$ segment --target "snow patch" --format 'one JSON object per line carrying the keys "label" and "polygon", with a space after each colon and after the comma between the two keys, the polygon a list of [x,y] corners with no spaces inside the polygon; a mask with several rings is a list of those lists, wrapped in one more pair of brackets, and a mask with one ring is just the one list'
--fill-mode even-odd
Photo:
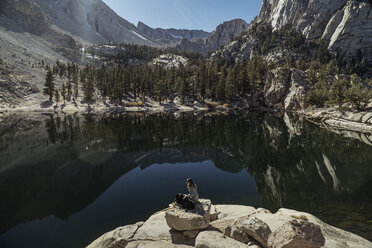
{"label": "snow patch", "polygon": [[149,40],[136,32],[132,30],[131,31],[132,33],[144,40],[149,41]]}
{"label": "snow patch", "polygon": [[170,34],[171,36],[176,39],[182,39],[185,37],[175,35],[171,33]]}

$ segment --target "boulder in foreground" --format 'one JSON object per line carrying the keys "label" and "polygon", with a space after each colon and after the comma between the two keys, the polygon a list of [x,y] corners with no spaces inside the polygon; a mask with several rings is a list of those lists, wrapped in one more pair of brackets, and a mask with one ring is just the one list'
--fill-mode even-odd
{"label": "boulder in foreground", "polygon": [[267,247],[267,243],[269,235],[271,234],[271,230],[268,224],[252,215],[238,219],[234,224],[225,229],[225,234],[241,242],[246,243],[252,241],[252,239],[260,243],[263,247]]}
{"label": "boulder in foreground", "polygon": [[271,248],[283,248],[281,247],[290,248],[295,248],[299,247],[304,248],[318,248],[323,247],[325,243],[325,239],[320,228],[320,226],[315,224],[308,221],[300,220],[295,219],[288,222],[283,225],[278,229],[274,232],[270,234],[268,241],[268,246]]}
{"label": "boulder in foreground", "polygon": [[[218,212],[218,219],[211,222],[207,228],[179,231],[170,228],[166,220],[166,212],[171,209],[168,209],[155,213],[144,223],[139,223],[118,228],[103,235],[87,247],[90,248],[157,248],[180,248],[193,247],[204,248],[237,247],[254,248],[265,247],[274,248],[284,247],[288,248],[295,247],[356,248],[366,248],[372,247],[371,242],[356,235],[329,225],[310,214],[293,210],[285,209],[280,209],[274,214],[267,210],[262,208],[256,209],[252,207],[232,205],[216,205],[214,212]],[[268,235],[271,230],[273,232]]]}
{"label": "boulder in foreground", "polygon": [[211,206],[211,200],[200,199],[200,203],[202,204],[203,210],[200,214],[197,210],[193,211],[187,211],[177,206],[173,206],[165,212],[165,216],[166,222],[170,228],[179,231],[186,231],[199,230],[204,229],[208,227],[210,222],[210,215],[209,217]]}
{"label": "boulder in foreground", "polygon": [[138,222],[138,223],[131,225],[120,227],[114,230],[103,235],[90,244],[87,248],[117,248],[126,247],[128,243],[128,242],[135,234],[139,227],[143,226],[143,222]]}
{"label": "boulder in foreground", "polygon": [[195,247],[198,248],[225,248],[229,247],[240,248],[248,248],[249,246],[245,244],[228,237],[221,233],[216,231],[204,231],[199,234],[196,239],[195,243]]}

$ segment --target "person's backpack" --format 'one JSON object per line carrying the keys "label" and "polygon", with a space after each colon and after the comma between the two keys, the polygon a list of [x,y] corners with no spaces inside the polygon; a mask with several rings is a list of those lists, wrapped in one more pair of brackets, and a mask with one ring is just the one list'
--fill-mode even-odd
{"label": "person's backpack", "polygon": [[177,194],[175,199],[177,204],[178,204],[184,209],[191,210],[195,209],[195,205],[186,195],[179,193]]}

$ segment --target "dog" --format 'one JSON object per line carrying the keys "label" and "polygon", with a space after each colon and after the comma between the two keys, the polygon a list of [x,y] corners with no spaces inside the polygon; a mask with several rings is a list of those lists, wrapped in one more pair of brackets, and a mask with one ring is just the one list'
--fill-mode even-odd
{"label": "dog", "polygon": [[190,210],[196,209],[195,208],[195,204],[184,194],[178,193],[175,198],[176,203],[180,205],[183,209]]}

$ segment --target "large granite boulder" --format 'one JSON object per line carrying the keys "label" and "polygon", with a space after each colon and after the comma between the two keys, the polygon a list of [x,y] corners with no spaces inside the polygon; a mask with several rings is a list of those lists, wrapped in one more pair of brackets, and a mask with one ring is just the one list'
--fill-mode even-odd
{"label": "large granite boulder", "polygon": [[170,241],[171,239],[171,235],[169,231],[169,227],[167,225],[165,221],[165,212],[160,212],[152,215],[137,231],[133,237],[133,239],[138,240],[163,240]]}
{"label": "large granite boulder", "polygon": [[295,220],[302,219],[319,226],[322,233],[325,239],[324,247],[331,248],[347,248],[351,247],[356,248],[361,248],[372,247],[372,243],[354,234],[340,229],[329,225],[312,215],[308,213],[287,209],[282,208],[278,210],[274,215],[268,211],[258,211],[252,214],[257,218],[268,224],[273,233],[280,230],[285,225],[290,221]]}
{"label": "large granite boulder", "polygon": [[221,233],[216,231],[204,231],[199,234],[196,239],[195,243],[195,247],[198,248],[224,248],[228,247],[241,248],[245,248],[252,247],[228,237]]}
{"label": "large granite boulder", "polygon": [[218,219],[218,214],[219,216],[220,212],[218,212],[218,210],[215,205],[211,204],[211,208],[209,216],[210,222],[212,222]]}
{"label": "large granite boulder", "polygon": [[179,244],[175,244],[163,241],[132,241],[134,242],[130,242],[125,248],[190,248],[190,246],[186,245]]}
{"label": "large granite boulder", "polygon": [[289,84],[290,72],[289,70],[281,69],[283,68],[279,68],[273,70],[269,73],[265,84],[264,93],[264,100],[267,107],[273,107],[279,103],[282,103],[283,100],[289,87],[288,84]]}
{"label": "large granite boulder", "polygon": [[[204,229],[208,227],[210,222],[210,217],[211,201],[204,199],[200,199],[201,206],[197,205],[195,211],[188,211],[181,208],[175,205],[171,207],[165,212],[165,216],[166,222],[170,228],[180,231],[187,231]],[[200,207],[202,207],[203,211],[199,211]]]}
{"label": "large granite boulder", "polygon": [[284,108],[287,110],[298,110],[306,108],[306,102],[305,104],[306,94],[308,88],[306,84],[305,74],[303,71],[295,69],[291,69],[292,74],[291,72],[290,86],[284,100]]}
{"label": "large granite boulder", "polygon": [[241,242],[246,243],[252,241],[252,238],[266,248],[269,235],[271,234],[271,230],[269,226],[264,222],[262,220],[258,219],[253,215],[245,217],[238,220],[232,225],[227,228],[225,234]]}
{"label": "large granite boulder", "polygon": [[[249,247],[253,248],[266,247],[272,248],[283,247],[289,248],[296,247],[357,248],[361,248],[372,247],[372,243],[352,233],[336,228],[325,223],[310,214],[287,209],[280,209],[274,214],[267,210],[261,208],[257,209],[248,206],[228,205],[216,205],[214,210],[218,213],[218,219],[212,222],[205,228],[205,222],[201,225],[197,225],[188,219],[179,225],[189,225],[189,229],[204,226],[203,230],[197,229],[178,231],[170,228],[166,220],[166,213],[174,208],[164,210],[154,214],[144,223],[139,223],[118,228],[103,235],[87,247],[90,248],[135,248],[139,247],[164,248],[176,248],[197,247],[201,248],[238,247]],[[204,200],[206,215],[200,216],[206,218],[204,221],[209,222],[209,212],[211,204],[209,200]],[[192,213],[186,213],[191,214],[195,217],[198,214]]]}
{"label": "large granite boulder", "polygon": [[143,222],[138,222],[138,223],[131,225],[120,227],[103,235],[90,244],[87,248],[119,248],[126,247],[128,243],[128,242],[135,234],[139,227],[143,226]]}
{"label": "large granite boulder", "polygon": [[287,248],[295,248],[299,247],[304,248],[318,248],[323,247],[325,243],[325,239],[320,228],[320,226],[315,224],[308,221],[300,220],[291,220],[282,226],[274,232],[270,234],[268,241],[268,246],[271,248],[280,248],[284,247]]}
{"label": "large granite boulder", "polygon": [[218,219],[210,223],[211,227],[218,230],[223,233],[224,233],[226,229],[238,219],[245,216],[249,215],[255,212],[256,210],[255,208],[250,206],[234,205],[216,205],[215,207],[219,213],[218,215]]}
{"label": "large granite boulder", "polygon": [[165,242],[169,244],[186,245],[193,246],[195,242],[195,238],[196,234],[187,233],[183,233],[175,230],[170,229],[166,222],[165,215],[165,211],[160,211],[160,212],[153,214],[137,231],[131,240],[131,242],[138,241],[137,243],[140,241],[161,241]]}

